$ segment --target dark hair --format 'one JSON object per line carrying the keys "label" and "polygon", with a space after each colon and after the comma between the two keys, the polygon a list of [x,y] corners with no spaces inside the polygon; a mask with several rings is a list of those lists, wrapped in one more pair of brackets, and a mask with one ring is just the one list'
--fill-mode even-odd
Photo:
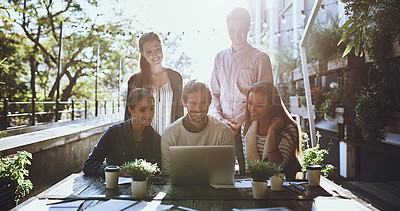
{"label": "dark hair", "polygon": [[239,21],[243,23],[244,25],[249,26],[250,26],[251,19],[251,15],[250,15],[249,11],[241,7],[235,7],[229,14],[228,12],[227,18],[227,22],[229,25],[229,21]]}
{"label": "dark hair", "polygon": [[134,89],[129,93],[127,103],[127,107],[129,107],[132,109],[134,109],[135,105],[141,100],[145,98],[150,98],[154,100],[154,98],[152,94],[149,90],[142,88],[137,88],[135,89]]}
{"label": "dark hair", "polygon": [[207,98],[208,102],[211,102],[211,92],[209,88],[205,83],[197,81],[196,79],[192,80],[191,80],[184,86],[182,94],[182,101],[186,103],[188,99],[188,95],[192,93],[199,92],[206,92],[207,94]]}
{"label": "dark hair", "polygon": [[149,88],[151,87],[150,72],[150,65],[146,59],[142,56],[143,50],[143,45],[145,42],[152,41],[157,41],[161,43],[161,41],[159,37],[156,33],[152,32],[150,32],[142,34],[139,40],[139,49],[141,53],[140,56],[140,72],[139,72],[141,81],[140,79],[137,87],[142,87]]}
{"label": "dark hair", "polygon": [[[261,81],[252,85],[249,90],[247,94],[246,107],[245,114],[246,120],[246,124],[250,125],[248,124],[251,122],[250,113],[248,109],[248,105],[249,97],[250,93],[256,93],[264,95],[268,104],[272,106],[271,112],[273,113],[272,117],[278,116],[282,117],[284,121],[284,125],[292,124],[296,126],[298,134],[298,136],[295,140],[296,151],[296,155],[301,158],[300,137],[301,139],[300,133],[300,129],[299,125],[291,116],[285,107],[283,103],[275,86],[270,82],[265,81]],[[247,129],[244,131],[247,131],[248,127]]]}

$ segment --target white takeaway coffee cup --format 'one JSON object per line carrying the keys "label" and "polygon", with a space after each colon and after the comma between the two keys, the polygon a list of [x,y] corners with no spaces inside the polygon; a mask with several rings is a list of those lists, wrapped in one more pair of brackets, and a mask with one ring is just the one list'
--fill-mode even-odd
{"label": "white takeaway coffee cup", "polygon": [[306,167],[307,171],[308,182],[309,186],[319,186],[320,182],[320,178],[322,167],[321,165],[309,165]]}
{"label": "white takeaway coffee cup", "polygon": [[120,170],[119,166],[113,165],[111,165],[104,168],[105,173],[106,187],[106,188],[113,189],[118,188],[118,181]]}

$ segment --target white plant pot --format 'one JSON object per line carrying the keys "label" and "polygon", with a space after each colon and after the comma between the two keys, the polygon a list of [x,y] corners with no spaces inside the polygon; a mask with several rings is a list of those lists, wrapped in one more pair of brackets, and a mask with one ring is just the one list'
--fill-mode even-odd
{"label": "white plant pot", "polygon": [[253,198],[258,199],[264,199],[266,195],[267,186],[267,182],[260,182],[252,181],[252,188],[253,194]]}
{"label": "white plant pot", "polygon": [[135,181],[133,180],[131,181],[132,197],[137,198],[144,198],[146,196],[147,192],[147,180],[143,181]]}
{"label": "white plant pot", "polygon": [[284,182],[283,178],[283,174],[278,175],[280,176],[272,176],[270,177],[271,185],[271,190],[274,191],[281,191],[283,188],[283,182]]}

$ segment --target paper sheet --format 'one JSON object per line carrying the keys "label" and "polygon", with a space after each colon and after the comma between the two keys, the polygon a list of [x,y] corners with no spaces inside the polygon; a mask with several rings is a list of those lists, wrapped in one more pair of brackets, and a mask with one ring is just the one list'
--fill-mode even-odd
{"label": "paper sheet", "polygon": [[237,209],[235,208],[231,210],[233,211],[292,211],[284,207],[274,207],[272,208],[262,208],[246,209]]}
{"label": "paper sheet", "polygon": [[103,211],[118,210],[122,210],[128,207],[133,205],[134,204],[138,201],[126,200],[111,199],[107,201],[97,205],[87,210],[90,211]]}
{"label": "paper sheet", "polygon": [[141,210],[158,211],[162,211],[169,210],[175,205],[165,205],[157,203],[142,201],[132,206],[125,209],[123,210],[126,211],[134,211]]}
{"label": "paper sheet", "polygon": [[252,186],[251,181],[253,180],[251,179],[248,178],[244,179],[235,179],[233,185],[218,185],[212,184],[210,185],[216,189],[225,188],[251,188]]}
{"label": "paper sheet", "polygon": [[[131,184],[132,178],[128,177],[119,177],[118,180],[118,185],[127,184]],[[104,181],[103,184],[106,184],[106,181]]]}

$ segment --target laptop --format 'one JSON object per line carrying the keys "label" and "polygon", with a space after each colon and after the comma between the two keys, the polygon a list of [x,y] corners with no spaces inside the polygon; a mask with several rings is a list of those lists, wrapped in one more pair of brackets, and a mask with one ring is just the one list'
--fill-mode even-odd
{"label": "laptop", "polygon": [[234,146],[170,146],[170,179],[172,185],[182,185],[213,184],[233,184],[235,168],[235,151]]}

